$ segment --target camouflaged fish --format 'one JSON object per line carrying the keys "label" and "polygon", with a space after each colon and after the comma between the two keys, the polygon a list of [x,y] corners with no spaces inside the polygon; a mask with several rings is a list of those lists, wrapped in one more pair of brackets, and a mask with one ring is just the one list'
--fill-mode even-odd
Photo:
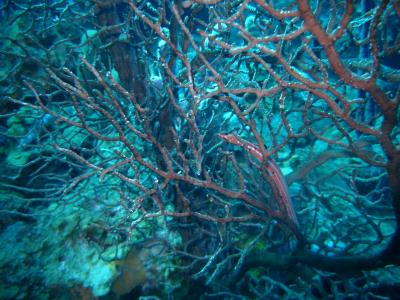
{"label": "camouflaged fish", "polygon": [[258,160],[261,162],[265,161],[267,170],[271,178],[274,183],[279,194],[277,199],[279,202],[281,207],[284,207],[287,215],[294,224],[298,227],[299,225],[298,221],[289,192],[285,177],[284,176],[279,167],[273,159],[269,157],[265,160],[263,155],[261,151],[258,146],[242,139],[233,134],[219,134],[219,137],[231,144],[236,145],[241,147],[254,156]]}

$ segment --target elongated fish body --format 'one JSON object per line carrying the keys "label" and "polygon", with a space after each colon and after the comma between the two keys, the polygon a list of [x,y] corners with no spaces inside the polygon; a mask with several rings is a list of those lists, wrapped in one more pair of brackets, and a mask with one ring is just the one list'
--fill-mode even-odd
{"label": "elongated fish body", "polygon": [[274,183],[279,194],[279,202],[285,209],[288,216],[293,223],[298,227],[299,225],[297,217],[295,212],[293,208],[293,204],[291,199],[285,177],[284,176],[279,167],[273,159],[269,157],[270,158],[265,159],[261,151],[258,146],[251,143],[247,141],[241,139],[235,135],[231,134],[219,134],[219,137],[223,139],[229,143],[239,146],[243,148],[251,154],[258,160],[266,163],[267,170],[271,178]]}

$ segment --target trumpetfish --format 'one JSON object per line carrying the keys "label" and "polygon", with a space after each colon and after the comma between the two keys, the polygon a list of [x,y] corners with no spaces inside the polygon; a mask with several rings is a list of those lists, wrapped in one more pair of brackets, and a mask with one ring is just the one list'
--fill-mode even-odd
{"label": "trumpetfish", "polygon": [[233,134],[219,134],[218,136],[227,142],[234,145],[241,147],[254,156],[258,160],[262,163],[265,161],[267,170],[274,184],[279,195],[277,200],[280,207],[284,207],[285,212],[288,217],[294,224],[298,229],[299,225],[298,220],[296,214],[294,210],[292,201],[289,192],[286,180],[281,170],[274,160],[269,157],[266,160],[262,152],[258,146],[242,139]]}

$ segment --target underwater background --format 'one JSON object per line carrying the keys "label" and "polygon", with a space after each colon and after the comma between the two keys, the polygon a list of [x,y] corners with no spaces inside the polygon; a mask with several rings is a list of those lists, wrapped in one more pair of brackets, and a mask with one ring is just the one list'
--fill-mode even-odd
{"label": "underwater background", "polygon": [[1,0],[0,5],[0,299],[400,299],[400,2],[396,0],[329,1],[205,0],[75,0]]}

